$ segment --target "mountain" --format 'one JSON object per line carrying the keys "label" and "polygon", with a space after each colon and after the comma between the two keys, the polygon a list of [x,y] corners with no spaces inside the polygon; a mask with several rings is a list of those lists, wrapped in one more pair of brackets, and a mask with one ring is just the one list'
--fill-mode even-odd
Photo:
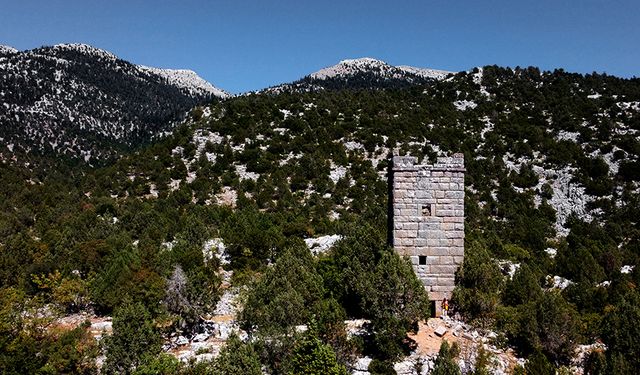
{"label": "mountain", "polygon": [[426,84],[443,79],[455,72],[407,66],[394,66],[380,60],[367,57],[363,58],[342,60],[337,64],[310,74],[294,82],[273,87],[265,91],[275,93],[283,91],[312,91],[328,89],[332,90],[349,88],[353,89],[370,88],[397,88],[420,84]]}
{"label": "mountain", "polygon": [[221,98],[226,98],[230,96],[227,92],[216,87],[199,76],[194,71],[182,69],[177,70],[173,69],[163,69],[138,65],[140,69],[162,77],[170,84],[185,90],[190,94],[196,96],[211,96]]}
{"label": "mountain", "polygon": [[12,47],[4,45],[0,45],[0,54],[12,54],[20,52],[16,49]]}
{"label": "mountain", "polygon": [[[366,176],[380,176],[362,185],[371,187],[385,180],[386,165],[391,152],[410,153],[421,158],[463,151],[466,155],[469,186],[475,191],[479,206],[491,216],[496,204],[510,204],[499,194],[510,186],[516,193],[531,198],[531,213],[548,206],[553,212],[553,219],[541,233],[540,244],[545,236],[567,235],[571,218],[589,221],[607,216],[604,212],[622,196],[626,188],[635,195],[640,191],[637,182],[640,175],[640,81],[595,74],[584,76],[558,71],[541,73],[537,68],[515,69],[488,67],[450,75],[424,73],[439,80],[395,90],[322,90],[306,92],[286,91],[276,95],[252,95],[209,106],[205,112],[213,114],[194,123],[193,134],[172,146],[171,155],[182,157],[184,182],[198,181],[201,174],[206,176],[207,184],[215,183],[207,164],[217,165],[224,159],[220,186],[234,187],[229,176],[240,179],[232,195],[237,196],[247,180],[255,181],[247,191],[263,210],[281,201],[265,199],[270,180],[280,178],[285,170],[290,191],[302,193],[298,204],[304,205],[316,195],[328,194],[326,212],[348,211],[366,204],[345,203],[334,195],[340,179],[347,179],[346,186],[352,187]],[[387,77],[400,72],[376,60],[348,61],[307,76],[317,81],[352,76],[377,65],[376,74]],[[205,200],[216,201],[216,194],[209,194]],[[155,189],[162,191],[163,183],[154,183]],[[168,190],[182,186],[174,182]],[[495,211],[504,216],[505,208]]]}
{"label": "mountain", "polygon": [[[0,365],[14,373],[33,373],[61,362],[59,356],[78,346],[54,332],[50,339],[26,327],[44,311],[113,313],[114,319],[102,318],[116,335],[128,317],[164,339],[164,350],[210,357],[209,344],[235,330],[240,338],[263,332],[267,338],[239,352],[294,353],[299,346],[277,339],[312,321],[333,337],[344,337],[343,319],[368,323],[348,333],[357,344],[330,341],[325,349],[352,369],[394,368],[413,349],[406,329],[417,325],[428,309],[407,306],[415,301],[421,287],[410,267],[386,246],[389,160],[393,154],[410,155],[425,160],[461,152],[465,157],[465,259],[456,277],[456,288],[451,303],[456,316],[444,321],[451,337],[483,336],[475,342],[486,346],[493,357],[505,348],[519,356],[505,365],[525,364],[527,373],[549,373],[554,367],[585,372],[640,372],[640,352],[637,343],[640,303],[640,79],[523,68],[484,67],[446,75],[368,60],[349,60],[280,89],[217,100],[193,108],[182,123],[168,135],[105,166],[75,173],[31,173],[17,164],[0,164],[0,287],[6,314],[20,324],[4,325]],[[288,373],[286,357],[254,354],[256,374],[266,367],[270,373]],[[315,258],[304,244],[341,238],[333,248]],[[85,363],[94,363],[99,350],[78,353]],[[475,352],[455,360],[471,370]],[[427,365],[415,358],[404,369]],[[219,310],[233,311],[223,319],[215,319]],[[21,53],[5,48],[3,59]],[[488,373],[506,373],[490,367]],[[98,60],[113,60],[102,53]]]}
{"label": "mountain", "polygon": [[[117,306],[125,295],[136,298],[151,311],[163,308],[159,302],[180,278],[200,289],[192,295],[216,297],[215,279],[215,257],[211,253],[212,243],[223,244],[229,261],[224,270],[236,272],[230,282],[251,294],[264,293],[264,299],[247,298],[243,314],[261,313],[289,329],[306,322],[318,300],[335,306],[343,318],[387,321],[398,314],[389,310],[378,316],[365,304],[354,304],[354,296],[397,295],[379,287],[389,280],[394,288],[402,285],[400,273],[388,272],[384,239],[387,229],[387,166],[393,153],[429,159],[460,152],[465,154],[465,258],[452,304],[466,322],[494,330],[520,356],[533,360],[542,355],[557,366],[571,366],[576,350],[601,341],[608,348],[604,355],[611,361],[633,345],[632,338],[616,343],[621,334],[636,329],[640,310],[640,227],[640,80],[524,68],[487,66],[425,83],[390,89],[328,89],[244,95],[198,107],[171,135],[104,168],[91,170],[69,181],[52,177],[33,179],[0,168],[0,247],[0,282],[27,288],[36,275],[54,275],[56,269],[70,280],[86,280],[93,305],[104,310]],[[314,262],[300,239],[340,235],[346,241]],[[389,346],[378,346],[375,352],[358,351],[359,357],[389,354]],[[357,295],[354,277],[360,282],[376,281]],[[188,317],[182,302],[175,311]],[[400,306],[379,300],[379,306]],[[204,301],[204,313],[214,309]],[[381,334],[370,328],[369,337]]]}
{"label": "mountain", "polygon": [[171,129],[174,123],[195,105],[216,98],[226,98],[228,94],[205,81],[192,71],[160,69],[136,65],[123,60],[109,52],[84,44],[61,44],[21,52],[6,46],[0,47],[0,139],[5,146],[0,151],[0,159],[13,158],[17,153],[28,159],[36,155],[61,155],[94,163],[116,156],[126,150],[149,141],[153,137]]}
{"label": "mountain", "polygon": [[388,64],[383,61],[371,58],[360,58],[358,59],[351,59],[343,60],[333,66],[321,69],[320,71],[310,74],[308,77],[315,80],[325,80],[333,78],[346,78],[361,74],[365,74],[369,73],[382,78],[405,79],[411,81],[418,77],[429,79],[441,79],[452,73],[446,71],[412,67],[408,66],[393,66]]}

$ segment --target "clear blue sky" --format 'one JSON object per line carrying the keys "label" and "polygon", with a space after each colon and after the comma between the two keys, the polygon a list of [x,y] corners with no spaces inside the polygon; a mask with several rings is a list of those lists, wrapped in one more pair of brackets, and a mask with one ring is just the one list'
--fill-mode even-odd
{"label": "clear blue sky", "polygon": [[103,0],[0,0],[0,42],[22,50],[59,43],[80,42],[108,50],[133,63],[169,68],[190,68],[218,87],[237,93],[291,81],[346,58],[375,57],[396,65],[409,65],[458,71],[489,64],[508,66],[538,66],[544,69],[564,68],[569,71],[585,73],[596,71],[625,77],[640,76],[640,0],[590,0],[400,1],[309,1],[301,0],[263,1],[233,0],[223,1]]}

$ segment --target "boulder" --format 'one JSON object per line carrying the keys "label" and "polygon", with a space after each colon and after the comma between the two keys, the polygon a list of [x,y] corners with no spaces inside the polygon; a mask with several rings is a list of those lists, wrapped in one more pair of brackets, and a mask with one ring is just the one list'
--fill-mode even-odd
{"label": "boulder", "polygon": [[206,341],[210,336],[208,333],[201,333],[196,335],[195,335],[191,341],[198,342]]}
{"label": "boulder", "polygon": [[372,359],[368,357],[364,357],[362,358],[358,358],[354,364],[353,367],[352,375],[369,375],[368,367],[372,360]]}

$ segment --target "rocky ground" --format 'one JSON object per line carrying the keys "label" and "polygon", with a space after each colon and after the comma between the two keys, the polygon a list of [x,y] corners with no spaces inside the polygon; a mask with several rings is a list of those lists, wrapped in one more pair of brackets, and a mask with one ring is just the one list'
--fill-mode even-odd
{"label": "rocky ground", "polygon": [[[524,360],[516,357],[512,350],[502,350],[492,344],[492,339],[496,338],[496,334],[490,331],[484,332],[479,331],[461,321],[449,318],[433,318],[420,323],[418,332],[409,336],[419,344],[415,351],[401,361],[396,363],[394,367],[398,375],[420,375],[427,374],[433,369],[440,346],[443,340],[453,343],[457,343],[460,347],[460,354],[458,358],[458,362],[463,374],[472,372],[479,348],[483,347],[492,357],[492,366],[490,370],[492,374],[509,374],[517,364],[524,365]],[[372,358],[365,357],[359,359],[353,364],[352,375],[369,375],[368,366]]]}
{"label": "rocky ground", "polygon": [[[417,343],[417,348],[411,354],[395,364],[394,368],[399,375],[420,375],[427,374],[433,369],[441,344],[445,340],[460,347],[460,353],[457,360],[463,374],[472,373],[480,347],[491,356],[491,374],[510,374],[516,365],[524,365],[524,359],[517,357],[513,350],[496,347],[497,333],[487,330],[479,330],[455,318],[444,317],[431,319],[420,323],[418,333],[408,335]],[[220,268],[222,295],[212,313],[204,319],[192,334],[171,334],[164,343],[163,350],[174,355],[182,361],[208,361],[216,357],[231,334],[235,333],[242,339],[247,339],[247,334],[238,327],[237,315],[241,307],[241,289],[231,285],[232,271],[226,271]],[[91,323],[89,329],[92,335],[98,340],[112,332],[111,317],[97,317],[90,313],[81,313],[64,317],[58,321],[58,326],[73,328],[86,321]],[[307,245],[316,253],[324,252],[339,240],[339,236],[326,236],[320,238],[307,240]],[[218,238],[207,242],[204,250],[208,259],[213,256],[219,257],[222,263],[226,263],[224,244]],[[604,350],[604,346],[598,343],[578,347],[572,369],[572,373],[581,374],[580,364],[586,353],[592,350]],[[360,357],[349,367],[352,375],[369,375],[368,367],[372,359],[368,357]],[[345,321],[348,336],[363,334],[364,326],[368,321],[361,319]],[[298,327],[301,331],[307,327]]]}
{"label": "rocky ground", "polygon": [[235,333],[242,339],[246,339],[246,333],[239,328],[236,317],[240,307],[239,296],[241,290],[237,287],[232,287],[230,283],[233,272],[221,270],[223,293],[212,314],[204,319],[199,326],[196,333],[188,337],[180,335],[175,335],[169,338],[163,347],[164,350],[175,355],[179,360],[187,361],[194,359],[197,361],[214,359],[218,354],[231,334]]}

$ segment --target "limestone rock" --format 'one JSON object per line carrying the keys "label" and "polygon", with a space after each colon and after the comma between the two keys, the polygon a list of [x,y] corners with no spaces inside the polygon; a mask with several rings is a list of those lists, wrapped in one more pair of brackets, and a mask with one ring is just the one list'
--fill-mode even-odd
{"label": "limestone rock", "polygon": [[372,360],[372,359],[368,357],[364,357],[362,358],[358,358],[354,364],[353,365],[352,375],[369,375],[368,367]]}
{"label": "limestone rock", "polygon": [[304,240],[307,246],[314,255],[320,254],[325,252],[329,250],[338,241],[343,237],[337,234],[335,235],[330,235],[313,238],[306,239]]}
{"label": "limestone rock", "polygon": [[192,340],[194,342],[202,342],[207,340],[210,336],[208,333],[202,333],[195,335]]}

